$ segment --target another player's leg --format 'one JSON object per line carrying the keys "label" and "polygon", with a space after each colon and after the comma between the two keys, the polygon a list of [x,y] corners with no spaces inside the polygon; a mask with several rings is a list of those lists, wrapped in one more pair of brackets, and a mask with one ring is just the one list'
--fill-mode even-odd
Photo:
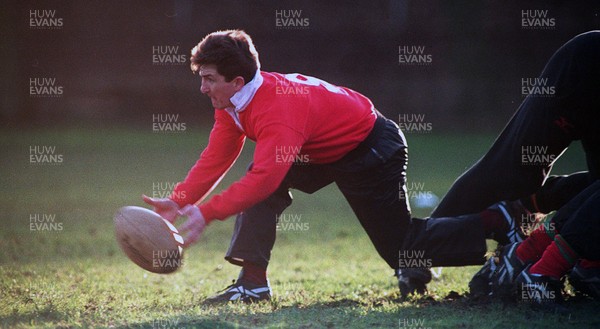
{"label": "another player's leg", "polygon": [[423,219],[413,218],[403,246],[407,250],[425,250],[425,255],[432,260],[432,266],[462,266],[483,264],[485,260],[484,255],[487,250],[486,239],[493,239],[500,243],[518,242],[522,240],[520,229],[519,216],[515,215],[514,210],[505,203],[501,203],[487,209],[482,213],[452,217],[430,218]]}
{"label": "another player's leg", "polygon": [[[415,251],[424,253],[424,258],[430,262],[431,266],[457,266],[478,265],[484,263],[484,255],[487,249],[485,239],[493,239],[502,244],[520,242],[523,238],[520,221],[521,215],[525,210],[515,204],[509,204],[505,202],[501,202],[477,214],[452,217],[433,218],[421,219],[413,218],[401,250],[406,253]],[[423,277],[431,279],[429,269],[418,268],[399,272],[399,282],[404,282],[410,279]],[[487,286],[487,278],[483,283]],[[425,290],[423,286],[420,290]]]}
{"label": "another player's leg", "polygon": [[546,156],[554,159],[559,157],[573,139],[553,123],[560,115],[553,110],[551,102],[544,99],[528,97],[521,105],[516,113],[486,155],[465,173],[458,178],[433,212],[432,217],[456,216],[471,213],[477,213],[502,200],[514,200],[531,195],[541,186],[552,167],[553,162],[541,163],[528,163],[522,159],[523,152],[528,152],[528,147],[543,147]]}
{"label": "another player's leg", "polygon": [[558,49],[548,62],[540,77],[549,86],[555,87],[555,94],[550,97],[538,97],[529,94],[486,155],[456,181],[431,216],[454,216],[467,213],[476,213],[494,203],[504,200],[515,200],[530,195],[540,186],[551,169],[552,163],[525,161],[530,151],[529,147],[540,147],[546,157],[557,158],[572,140],[581,139],[586,155],[590,172],[595,179],[600,176],[600,136],[597,132],[597,128],[600,123],[600,95],[597,91],[600,87],[600,65],[597,60],[600,55],[600,31],[591,31],[577,36]]}

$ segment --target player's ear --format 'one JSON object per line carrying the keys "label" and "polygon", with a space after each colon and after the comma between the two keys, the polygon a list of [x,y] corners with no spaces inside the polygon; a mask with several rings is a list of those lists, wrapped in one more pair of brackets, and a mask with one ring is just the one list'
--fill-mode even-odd
{"label": "player's ear", "polygon": [[234,88],[236,92],[242,89],[242,88],[245,84],[244,78],[240,76],[236,76],[232,81],[234,84]]}

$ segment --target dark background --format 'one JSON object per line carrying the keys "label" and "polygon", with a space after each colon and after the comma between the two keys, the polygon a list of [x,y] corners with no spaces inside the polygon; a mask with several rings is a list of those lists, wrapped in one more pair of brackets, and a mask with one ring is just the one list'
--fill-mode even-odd
{"label": "dark background", "polygon": [[[600,3],[596,1],[404,1],[400,0],[342,1],[109,1],[14,1],[2,4],[1,17],[2,42],[1,51],[2,69],[0,121],[4,127],[17,127],[147,125],[155,113],[177,113],[188,125],[212,125],[212,111],[209,100],[199,93],[200,80],[190,72],[188,65],[152,65],[152,46],[179,46],[179,53],[189,58],[189,51],[204,35],[219,29],[239,28],[247,31],[253,38],[259,52],[263,70],[287,73],[300,72],[355,89],[371,98],[379,110],[395,119],[399,113],[425,114],[428,121],[441,131],[496,131],[503,126],[522,100],[520,79],[536,77],[553,51],[576,34],[600,27]],[[29,78],[52,77],[65,89],[61,98],[37,98],[29,96]],[[548,16],[556,19],[556,28],[549,30],[527,30],[521,28],[521,10],[548,10]],[[425,52],[432,55],[432,64],[425,66],[405,66],[398,63],[399,45],[425,46]],[[63,28],[50,30],[30,29],[29,11],[53,9],[63,21]],[[310,19],[307,29],[278,29],[275,24],[275,10],[302,10],[301,17]]]}

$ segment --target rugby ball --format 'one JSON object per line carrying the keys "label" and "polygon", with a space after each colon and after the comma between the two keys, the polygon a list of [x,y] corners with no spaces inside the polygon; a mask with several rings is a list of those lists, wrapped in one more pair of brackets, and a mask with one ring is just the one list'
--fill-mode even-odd
{"label": "rugby ball", "polygon": [[183,254],[183,246],[184,242],[182,237],[174,226],[155,212],[142,207],[132,206],[126,206],[119,209],[116,213],[114,217],[115,232],[117,241],[120,247],[130,260],[142,268],[150,272],[163,274],[175,272],[182,264]]}

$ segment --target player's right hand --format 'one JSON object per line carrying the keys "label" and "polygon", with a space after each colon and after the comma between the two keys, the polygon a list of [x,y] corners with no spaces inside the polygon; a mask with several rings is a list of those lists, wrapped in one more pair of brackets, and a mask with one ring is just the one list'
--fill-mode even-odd
{"label": "player's right hand", "polygon": [[160,215],[165,219],[172,223],[174,223],[178,216],[179,207],[177,203],[170,199],[166,198],[152,198],[142,194],[142,198],[144,202],[154,207],[154,211]]}
{"label": "player's right hand", "polygon": [[179,227],[179,231],[181,234],[186,233],[185,242],[185,247],[189,247],[197,241],[204,230],[206,226],[206,221],[203,215],[199,209],[196,205],[186,205],[179,211],[179,215],[188,217],[187,221]]}

